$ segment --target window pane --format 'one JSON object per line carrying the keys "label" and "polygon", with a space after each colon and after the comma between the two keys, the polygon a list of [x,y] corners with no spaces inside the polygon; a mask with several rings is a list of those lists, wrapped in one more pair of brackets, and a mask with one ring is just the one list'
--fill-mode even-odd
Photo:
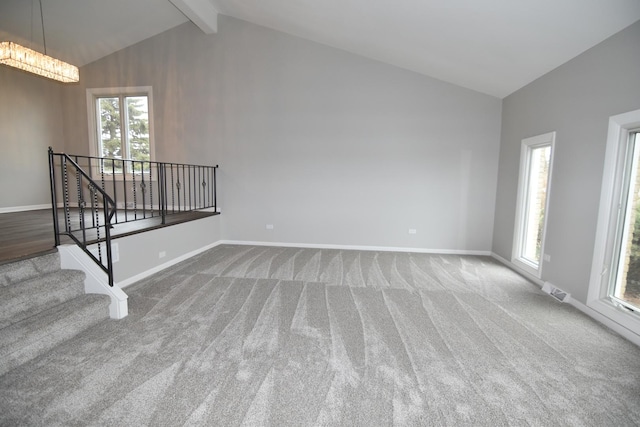
{"label": "window pane", "polygon": [[540,259],[546,202],[547,185],[551,150],[551,146],[544,146],[531,149],[530,156],[527,196],[522,249],[522,257],[533,263],[538,264]]}
{"label": "window pane", "polygon": [[128,157],[133,160],[141,160],[150,161],[149,129],[148,104],[147,96],[131,96],[125,98],[127,109],[127,133]]}
{"label": "window pane", "polygon": [[631,134],[629,140],[632,156],[631,169],[625,178],[628,191],[626,197],[627,202],[623,220],[625,223],[623,228],[617,275],[612,295],[640,309],[640,181],[639,164],[640,148],[635,140],[638,134]]}
{"label": "window pane", "polygon": [[[100,122],[100,130],[99,134],[100,140],[100,157],[115,158],[123,158],[122,147],[121,117],[118,97],[109,97],[107,98],[98,98],[98,102]],[[104,165],[105,171],[112,171],[112,161],[105,161]],[[117,172],[122,172],[122,165],[116,162],[115,168]]]}

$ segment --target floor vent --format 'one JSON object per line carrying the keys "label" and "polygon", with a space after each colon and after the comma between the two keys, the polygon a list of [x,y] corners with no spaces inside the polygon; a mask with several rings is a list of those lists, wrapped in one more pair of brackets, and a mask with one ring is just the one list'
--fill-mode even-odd
{"label": "floor vent", "polygon": [[570,294],[554,286],[550,282],[545,282],[541,290],[550,295],[560,302],[567,302],[570,297]]}

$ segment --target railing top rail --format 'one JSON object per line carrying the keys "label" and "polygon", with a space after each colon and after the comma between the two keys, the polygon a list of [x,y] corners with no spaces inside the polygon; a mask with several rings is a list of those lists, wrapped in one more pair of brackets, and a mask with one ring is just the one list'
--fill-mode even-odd
{"label": "railing top rail", "polygon": [[106,157],[89,156],[85,155],[79,155],[62,153],[57,153],[53,152],[52,154],[57,155],[64,155],[70,158],[78,158],[99,160],[112,161],[132,162],[141,163],[157,164],[179,166],[201,167],[208,168],[218,168],[220,165],[208,165],[194,164],[184,163],[168,162],[164,162],[145,160],[124,159],[120,158]]}

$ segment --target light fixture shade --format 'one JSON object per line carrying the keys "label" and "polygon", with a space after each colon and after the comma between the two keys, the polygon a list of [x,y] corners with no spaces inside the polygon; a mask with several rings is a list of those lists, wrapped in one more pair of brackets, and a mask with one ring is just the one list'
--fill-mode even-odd
{"label": "light fixture shade", "polygon": [[52,79],[67,83],[79,81],[79,71],[77,67],[67,63],[22,46],[13,42],[0,42],[0,63]]}

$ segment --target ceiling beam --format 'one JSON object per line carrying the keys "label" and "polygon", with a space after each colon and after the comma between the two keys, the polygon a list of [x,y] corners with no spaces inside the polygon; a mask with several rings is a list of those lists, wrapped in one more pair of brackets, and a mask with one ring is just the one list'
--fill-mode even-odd
{"label": "ceiling beam", "polygon": [[168,0],[206,34],[212,34],[217,32],[217,20],[218,12],[210,0]]}

